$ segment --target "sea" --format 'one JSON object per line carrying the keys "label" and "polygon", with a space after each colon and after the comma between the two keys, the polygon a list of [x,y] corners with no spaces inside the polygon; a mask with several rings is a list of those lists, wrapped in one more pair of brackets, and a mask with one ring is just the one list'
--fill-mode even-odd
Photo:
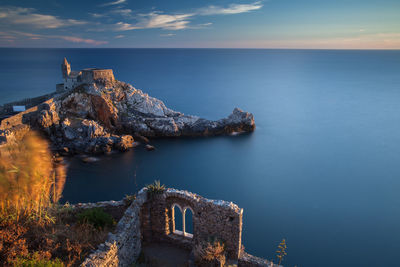
{"label": "sea", "polygon": [[400,51],[358,50],[188,49],[23,49],[1,48],[0,53],[0,104],[52,92],[61,80],[61,64],[64,56],[70,61],[73,71],[88,67],[112,68],[117,79],[126,82],[163,101],[168,107],[181,112],[215,120],[227,116],[237,107],[254,114],[256,125],[255,133],[241,135],[200,138],[167,138],[150,140],[157,150],[149,152],[140,147],[126,153],[118,153],[101,157],[98,162],[84,163],[78,158],[69,159],[68,174],[62,201],[71,203],[120,199],[157,180],[169,187],[188,190],[209,198],[231,201],[244,209],[243,222],[243,244],[249,253],[276,261],[276,248],[283,238],[287,243],[287,255],[281,263],[286,266],[336,266],[399,266],[400,232]]}

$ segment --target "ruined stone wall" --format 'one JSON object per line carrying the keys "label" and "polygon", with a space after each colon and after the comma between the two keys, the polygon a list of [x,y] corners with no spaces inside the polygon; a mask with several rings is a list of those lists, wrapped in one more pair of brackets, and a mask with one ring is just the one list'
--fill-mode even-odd
{"label": "ruined stone wall", "polygon": [[283,267],[280,265],[274,264],[274,263],[265,259],[260,258],[249,254],[245,252],[243,252],[238,262],[238,266],[241,267]]}
{"label": "ruined stone wall", "polygon": [[140,218],[139,213],[143,204],[147,201],[147,190],[144,188],[137,194],[136,198],[125,212],[124,215],[118,223],[114,233],[109,233],[109,235],[106,242],[100,245],[98,249],[87,257],[85,261],[80,265],[83,267],[89,267],[108,266],[112,267],[117,266],[132,266],[137,259],[141,251],[141,235]]}
{"label": "ruined stone wall", "polygon": [[[172,189],[168,189],[163,194],[155,195],[150,199],[148,204],[143,206],[141,212],[143,239],[144,242],[151,242],[166,241],[189,248],[216,238],[224,242],[228,258],[237,260],[240,256],[241,246],[242,220],[243,210],[233,203],[219,200],[210,200],[189,192]],[[193,212],[193,236],[182,233],[174,232],[174,222],[173,205],[176,204],[184,210],[190,208]]]}
{"label": "ruined stone wall", "polygon": [[[162,194],[148,194],[147,188],[143,188],[138,194],[119,222],[114,233],[110,233],[105,243],[100,245],[98,249],[87,257],[81,266],[86,267],[109,266],[131,266],[137,259],[141,251],[142,244],[148,242],[167,242],[187,249],[191,249],[200,242],[207,241],[211,238],[217,238],[224,241],[229,260],[234,260],[239,267],[280,267],[271,262],[251,255],[241,251],[241,239],[243,210],[233,203],[220,200],[210,200],[189,192],[173,189],[168,189]],[[193,210],[193,236],[174,233],[174,218],[172,208],[173,204],[177,204],[182,208],[189,208]],[[79,208],[87,208],[94,206],[84,204]],[[123,204],[116,202],[110,204],[118,206]]]}

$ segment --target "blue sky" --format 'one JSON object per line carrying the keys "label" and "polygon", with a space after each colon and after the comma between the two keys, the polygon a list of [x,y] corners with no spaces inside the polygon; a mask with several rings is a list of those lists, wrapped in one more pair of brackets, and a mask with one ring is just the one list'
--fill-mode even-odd
{"label": "blue sky", "polygon": [[400,49],[400,0],[270,0],[250,1],[224,0],[216,1],[194,0],[107,0],[101,1],[79,0],[61,1],[57,0],[29,1],[0,0],[0,47],[164,47],[203,48],[292,48],[365,49]]}

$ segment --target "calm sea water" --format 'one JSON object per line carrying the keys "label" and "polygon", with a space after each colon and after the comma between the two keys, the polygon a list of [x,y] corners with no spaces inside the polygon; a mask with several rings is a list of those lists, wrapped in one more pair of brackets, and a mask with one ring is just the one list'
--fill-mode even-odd
{"label": "calm sea water", "polygon": [[63,201],[77,202],[119,199],[158,179],[168,186],[197,192],[205,197],[233,201],[244,209],[244,245],[250,253],[272,259],[282,237],[287,239],[288,255],[284,262],[286,266],[399,266],[400,243],[400,51],[329,51],[307,50],[268,50],[114,49],[0,49],[0,103],[50,92],[60,80],[60,65],[64,55],[70,60],[73,69],[96,66],[113,69],[117,79],[128,82],[165,102],[171,109],[212,119],[217,119],[228,115],[236,106],[255,114],[257,129],[253,134],[232,137],[169,139],[154,140],[157,151],[147,152],[141,147],[131,152],[104,157],[100,162],[85,164],[77,159],[71,160]]}

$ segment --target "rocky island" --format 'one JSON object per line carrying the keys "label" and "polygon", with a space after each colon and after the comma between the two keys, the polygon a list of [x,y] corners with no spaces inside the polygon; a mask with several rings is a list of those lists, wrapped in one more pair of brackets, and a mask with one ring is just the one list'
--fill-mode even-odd
{"label": "rocky island", "polygon": [[[19,138],[32,129],[38,130],[46,135],[51,142],[53,150],[68,154],[86,153],[90,154],[105,153],[114,150],[126,151],[135,145],[134,139],[146,142],[149,137],[209,136],[230,134],[238,132],[250,132],[255,130],[255,124],[253,115],[236,108],[228,117],[215,121],[205,119],[195,116],[187,115],[167,108],[163,102],[149,95],[127,83],[119,81],[114,78],[113,71],[109,69],[86,69],[79,71],[73,71],[65,58],[61,66],[64,83],[57,85],[57,92],[49,95],[49,99],[22,112],[2,120],[0,126],[0,143],[5,143]],[[2,109],[6,111],[6,104]]]}

